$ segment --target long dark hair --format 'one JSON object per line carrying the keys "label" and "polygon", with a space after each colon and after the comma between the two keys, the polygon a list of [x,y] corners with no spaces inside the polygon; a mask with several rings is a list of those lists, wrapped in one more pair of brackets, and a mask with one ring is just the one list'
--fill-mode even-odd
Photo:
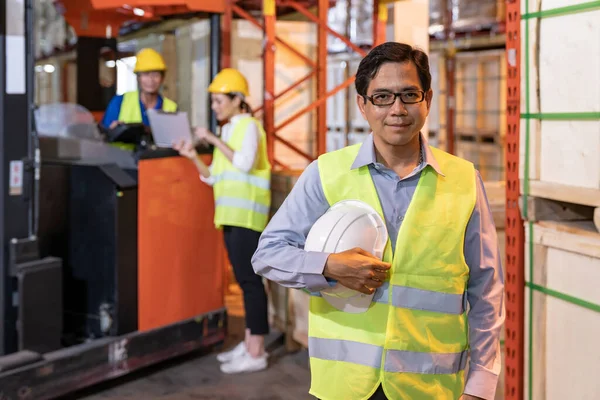
{"label": "long dark hair", "polygon": [[236,98],[236,97],[240,99],[240,108],[243,112],[248,113],[252,113],[252,110],[248,104],[244,99],[243,96],[237,93],[227,93],[228,97],[232,100]]}

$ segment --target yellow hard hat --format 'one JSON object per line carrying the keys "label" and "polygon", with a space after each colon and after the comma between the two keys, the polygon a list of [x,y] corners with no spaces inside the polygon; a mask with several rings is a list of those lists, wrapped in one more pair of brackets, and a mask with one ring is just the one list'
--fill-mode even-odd
{"label": "yellow hard hat", "polygon": [[162,56],[158,52],[153,49],[149,48],[144,48],[137,53],[137,57],[136,64],[134,69],[134,73],[156,71],[166,71],[166,65]]}
{"label": "yellow hard hat", "polygon": [[211,93],[231,93],[235,92],[240,93],[247,97],[249,96],[249,91],[247,79],[237,70],[232,68],[225,68],[218,73],[208,87],[208,91]]}

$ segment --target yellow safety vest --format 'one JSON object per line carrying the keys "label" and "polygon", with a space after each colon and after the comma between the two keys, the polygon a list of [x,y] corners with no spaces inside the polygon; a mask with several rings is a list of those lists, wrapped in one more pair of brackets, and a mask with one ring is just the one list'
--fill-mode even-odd
{"label": "yellow safety vest", "polygon": [[[370,308],[365,313],[353,314],[338,311],[317,294],[310,297],[309,328],[309,350],[312,381],[310,393],[323,400],[367,400],[381,384],[387,397],[394,400],[457,400],[464,390],[464,371],[468,354],[468,325],[466,311],[466,290],[469,272],[463,253],[465,231],[476,201],[475,171],[472,164],[434,148],[430,148],[446,176],[438,175],[430,166],[424,169],[398,235],[394,254],[388,239],[383,260],[392,264],[389,281],[377,290]],[[377,193],[367,166],[351,169],[360,144],[319,156],[318,165],[324,193],[330,205],[345,199],[360,199],[370,205],[384,217]]]}
{"label": "yellow safety vest", "polygon": [[260,134],[260,139],[255,166],[249,173],[243,172],[233,166],[231,162],[216,147],[214,151],[211,171],[214,182],[213,188],[215,201],[215,210],[214,223],[217,228],[224,226],[233,226],[247,228],[261,233],[267,225],[271,201],[270,183],[271,177],[271,166],[268,159],[266,148],[266,137],[264,129],[254,117],[248,117],[240,120],[235,124],[227,143],[234,151],[238,151],[242,146],[249,124],[256,124]]}
{"label": "yellow safety vest", "polygon": [[[139,92],[137,91],[124,93],[122,102],[118,118],[118,120],[127,123],[142,123],[142,116],[139,101]],[[177,111],[177,104],[163,96],[163,102],[162,111],[173,112]],[[135,144],[119,142],[114,142],[110,145],[126,150],[131,151],[135,150]]]}
{"label": "yellow safety vest", "polygon": [[[139,91],[132,91],[123,94],[123,98],[119,114],[118,120],[127,123],[142,123],[142,116],[139,99]],[[173,101],[163,96],[162,110],[166,112],[177,112],[177,104]]]}

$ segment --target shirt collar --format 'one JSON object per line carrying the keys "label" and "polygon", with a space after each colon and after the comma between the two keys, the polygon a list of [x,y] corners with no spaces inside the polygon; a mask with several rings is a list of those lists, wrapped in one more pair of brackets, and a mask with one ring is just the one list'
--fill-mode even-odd
{"label": "shirt collar", "polygon": [[251,114],[247,113],[242,113],[231,117],[230,120],[231,123],[235,123],[242,119],[246,118],[251,117]]}
{"label": "shirt collar", "polygon": [[[160,93],[157,95],[157,100],[156,104],[154,108],[157,110],[158,110],[162,109],[163,103],[163,98]],[[144,104],[141,99],[141,95],[140,94],[139,101],[142,111],[146,109]]]}
{"label": "shirt collar", "polygon": [[[373,166],[376,163],[375,148],[373,140],[373,135],[371,132],[362,144],[356,157],[350,169],[355,169],[372,164]],[[435,158],[429,146],[426,138],[420,133],[423,153],[423,165],[417,168],[423,169],[428,165],[432,167],[437,174],[444,176],[444,175],[439,166],[439,164]]]}

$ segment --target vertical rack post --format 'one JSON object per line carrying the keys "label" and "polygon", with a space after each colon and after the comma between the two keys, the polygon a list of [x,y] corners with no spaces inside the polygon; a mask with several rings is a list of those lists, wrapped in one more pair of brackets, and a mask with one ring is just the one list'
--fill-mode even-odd
{"label": "vertical rack post", "polygon": [[[328,57],[327,44],[327,38],[328,34],[326,30],[327,24],[327,19],[329,8],[329,0],[318,0],[318,17],[320,22],[317,28],[318,42],[317,75],[317,100],[326,97],[327,91],[327,61]],[[327,120],[327,101],[323,101],[317,108],[317,130],[316,134],[317,152],[317,156],[326,152]]]}
{"label": "vertical rack post", "polygon": [[506,281],[505,285],[506,295],[505,383],[505,400],[520,400],[524,398],[524,250],[525,243],[523,220],[521,216],[519,205],[520,186],[519,177],[520,117],[521,39],[521,17],[520,2],[516,0],[508,0],[506,6],[506,28],[507,34],[506,45],[507,79],[507,121],[506,150]]}
{"label": "vertical rack post", "polygon": [[387,4],[380,0],[374,0],[373,19],[373,47],[374,47],[383,43],[386,41],[386,26],[388,18],[388,11]]}
{"label": "vertical rack post", "polygon": [[444,40],[446,44],[446,50],[444,55],[446,87],[446,149],[451,154],[455,154],[455,122],[456,96],[455,91],[456,81],[455,83],[456,75],[455,69],[456,65],[455,49],[452,41],[454,38],[454,33],[452,30],[452,5],[450,1],[446,0],[444,10]]}
{"label": "vertical rack post", "polygon": [[232,0],[225,0],[225,10],[222,17],[221,28],[221,68],[227,68],[231,67],[231,33],[233,17]]}
{"label": "vertical rack post", "polygon": [[264,128],[267,135],[267,151],[270,162],[274,165],[275,129],[274,109],[275,103],[275,78],[274,74],[275,66],[275,53],[276,29],[275,25],[276,19],[276,7],[275,0],[263,0],[264,27],[265,39],[263,60],[264,64],[264,123]]}
{"label": "vertical rack post", "polygon": [[[210,15],[210,76],[212,81],[218,73],[220,68],[221,56],[221,39],[223,35],[221,32],[221,15],[214,13]],[[216,132],[218,124],[215,113],[212,113],[210,97],[208,103],[209,128],[211,132]]]}

